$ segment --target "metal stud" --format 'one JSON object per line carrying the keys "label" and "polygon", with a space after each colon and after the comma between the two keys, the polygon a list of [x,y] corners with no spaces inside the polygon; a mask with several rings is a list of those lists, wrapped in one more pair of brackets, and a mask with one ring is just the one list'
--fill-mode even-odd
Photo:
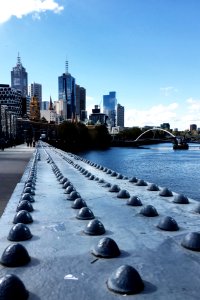
{"label": "metal stud", "polygon": [[122,265],[114,272],[112,274],[109,278],[107,282],[108,289],[109,289],[117,293],[124,294],[136,294],[141,292],[144,288],[144,284],[139,274],[136,269],[131,266],[127,265]]}

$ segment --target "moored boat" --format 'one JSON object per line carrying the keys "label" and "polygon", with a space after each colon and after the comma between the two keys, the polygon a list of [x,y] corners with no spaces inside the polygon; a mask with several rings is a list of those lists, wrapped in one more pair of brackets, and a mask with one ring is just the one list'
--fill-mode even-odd
{"label": "moored boat", "polygon": [[188,150],[189,149],[189,145],[188,144],[184,142],[185,143],[175,144],[173,145],[173,149],[176,150]]}

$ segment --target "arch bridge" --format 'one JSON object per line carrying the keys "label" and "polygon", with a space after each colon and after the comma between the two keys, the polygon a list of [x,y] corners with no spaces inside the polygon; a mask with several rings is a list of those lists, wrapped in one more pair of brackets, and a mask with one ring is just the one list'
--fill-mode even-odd
{"label": "arch bridge", "polygon": [[137,139],[134,140],[137,141],[144,135],[148,132],[153,131],[162,131],[167,133],[175,139],[176,139],[176,136],[174,135],[170,132],[164,129],[158,128],[151,128],[153,129],[149,129],[144,132],[140,135],[139,135]]}

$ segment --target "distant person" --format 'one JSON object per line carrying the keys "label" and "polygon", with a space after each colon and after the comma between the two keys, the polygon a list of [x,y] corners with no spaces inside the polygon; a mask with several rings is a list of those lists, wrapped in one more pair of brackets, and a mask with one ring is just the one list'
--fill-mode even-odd
{"label": "distant person", "polygon": [[31,146],[30,145],[31,139],[29,137],[26,139],[27,147]]}
{"label": "distant person", "polygon": [[30,137],[29,146],[32,147],[33,139],[32,141],[32,137],[31,139]]}
{"label": "distant person", "polygon": [[5,148],[5,145],[6,143],[4,138],[0,138],[0,148],[3,152]]}

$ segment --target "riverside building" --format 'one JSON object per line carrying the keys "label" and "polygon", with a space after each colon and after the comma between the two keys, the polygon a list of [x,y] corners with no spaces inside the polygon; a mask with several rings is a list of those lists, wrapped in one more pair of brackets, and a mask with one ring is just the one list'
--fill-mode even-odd
{"label": "riverside building", "polygon": [[76,84],[76,115],[79,120],[80,118],[80,121],[84,121],[85,119],[86,103],[86,89],[82,87],[81,86]]}
{"label": "riverside building", "polygon": [[107,95],[103,95],[103,113],[108,116],[109,122],[110,122],[110,126],[113,127],[116,125],[116,110],[117,104],[116,93],[114,90],[113,92],[109,92],[109,94]]}
{"label": "riverside building", "polygon": [[117,104],[117,120],[116,124],[117,123],[116,125],[120,127],[124,127],[124,106],[123,106],[119,104]]}
{"label": "riverside building", "polygon": [[63,118],[63,120],[71,119],[75,117],[76,111],[76,90],[75,79],[68,71],[68,63],[66,60],[66,68],[65,73],[58,77],[58,101],[60,104],[58,105],[59,109],[59,113]]}

